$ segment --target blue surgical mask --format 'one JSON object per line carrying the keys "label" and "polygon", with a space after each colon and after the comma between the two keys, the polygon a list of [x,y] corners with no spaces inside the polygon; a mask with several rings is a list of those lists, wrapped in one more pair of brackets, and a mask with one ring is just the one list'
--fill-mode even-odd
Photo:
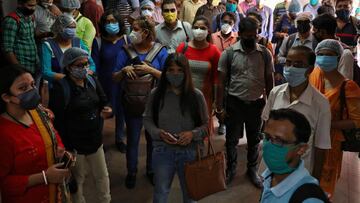
{"label": "blue surgical mask", "polygon": [[76,32],[76,28],[65,28],[62,33],[59,34],[65,39],[73,39],[75,36]]}
{"label": "blue surgical mask", "polygon": [[271,172],[275,174],[287,174],[293,172],[296,168],[291,167],[288,165],[288,161],[286,159],[287,156],[290,151],[293,150],[293,147],[283,146],[277,145],[272,143],[266,139],[264,139],[263,146],[263,158],[266,164],[266,165]]}
{"label": "blue surgical mask", "polygon": [[236,4],[226,3],[226,11],[229,12],[235,13],[237,8],[237,5]]}
{"label": "blue surgical mask", "polygon": [[110,24],[106,24],[105,27],[106,32],[111,35],[115,35],[119,33],[120,27],[119,28],[119,23],[108,23]]}
{"label": "blue surgical mask", "polygon": [[310,5],[312,6],[316,6],[318,4],[318,0],[310,0]]}
{"label": "blue surgical mask", "polygon": [[298,86],[307,80],[306,76],[305,76],[307,69],[305,68],[298,68],[290,66],[285,66],[283,70],[283,74],[286,80],[291,87],[295,87]]}
{"label": "blue surgical mask", "polygon": [[316,56],[316,63],[324,72],[328,72],[332,71],[337,68],[338,64],[338,57],[336,56]]}

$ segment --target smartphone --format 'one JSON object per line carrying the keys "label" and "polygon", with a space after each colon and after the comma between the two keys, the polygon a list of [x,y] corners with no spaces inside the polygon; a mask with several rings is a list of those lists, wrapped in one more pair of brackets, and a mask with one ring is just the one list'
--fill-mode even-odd
{"label": "smartphone", "polygon": [[136,58],[131,59],[131,64],[134,65],[141,65],[142,63],[142,62],[139,57],[139,56],[134,57]]}
{"label": "smartphone", "polygon": [[60,161],[60,163],[63,163],[63,166],[59,167],[62,169],[67,169],[72,166],[74,161],[71,157],[72,157],[70,153],[66,151],[65,152],[63,156]]}
{"label": "smartphone", "polygon": [[168,133],[169,137],[175,141],[178,141],[179,139],[179,135],[175,134]]}

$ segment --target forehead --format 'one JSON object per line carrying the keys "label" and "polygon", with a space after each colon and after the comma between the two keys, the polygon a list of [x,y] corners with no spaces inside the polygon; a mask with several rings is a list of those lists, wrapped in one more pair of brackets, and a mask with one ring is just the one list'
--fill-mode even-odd
{"label": "forehead", "polygon": [[290,50],[286,58],[288,60],[293,61],[304,62],[302,63],[307,64],[308,61],[307,56],[303,51],[295,50]]}
{"label": "forehead", "polygon": [[229,20],[233,21],[232,17],[231,19],[230,16],[226,15],[224,15],[222,20],[231,21]]}
{"label": "forehead", "polygon": [[335,6],[337,7],[350,6],[351,5],[351,1],[338,1],[337,5]]}
{"label": "forehead", "polygon": [[202,20],[197,20],[194,24],[194,26],[206,26],[205,22]]}
{"label": "forehead", "polygon": [[279,137],[285,140],[292,140],[296,139],[294,132],[294,127],[295,127],[290,121],[286,120],[277,120],[269,119],[266,123],[264,131],[269,134],[274,136]]}
{"label": "forehead", "polygon": [[107,20],[114,20],[115,18],[113,14],[111,14],[107,16],[106,19]]}
{"label": "forehead", "polygon": [[318,54],[319,56],[319,54],[323,55],[336,56],[337,56],[337,53],[336,52],[329,49],[323,49],[319,51]]}
{"label": "forehead", "polygon": [[36,5],[37,1],[35,0],[29,0],[23,3],[25,5],[31,6]]}
{"label": "forehead", "polygon": [[172,4],[165,4],[163,5],[163,9],[176,9],[176,7],[175,3],[170,3]]}
{"label": "forehead", "polygon": [[19,76],[14,80],[13,85],[15,85],[15,86],[20,84],[27,83],[32,83],[34,80],[30,73],[25,73]]}

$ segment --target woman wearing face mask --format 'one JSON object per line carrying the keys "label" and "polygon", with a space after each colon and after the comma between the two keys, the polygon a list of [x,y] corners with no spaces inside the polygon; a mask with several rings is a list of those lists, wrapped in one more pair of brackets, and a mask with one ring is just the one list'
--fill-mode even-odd
{"label": "woman wearing face mask", "polygon": [[64,165],[56,162],[62,157],[64,150],[62,143],[57,133],[53,128],[49,116],[45,112],[43,107],[39,106],[40,97],[36,88],[34,80],[30,73],[26,72],[22,66],[18,65],[13,65],[0,68],[0,96],[1,94],[0,106],[0,186],[3,203],[14,203],[27,202],[31,203],[48,202],[54,203],[57,202],[58,188],[58,184],[63,183],[64,179],[70,176],[68,169],[60,169]]}
{"label": "woman wearing face mask", "polygon": [[[162,23],[164,20],[161,14],[161,10],[160,9],[160,14],[161,18],[159,20],[159,16],[156,16],[155,14],[156,8],[154,2],[150,0],[145,0],[140,2],[140,10],[135,11],[131,16],[130,16],[133,20],[138,18],[141,16],[147,17],[150,20],[154,21],[156,25]],[[161,8],[161,3],[160,6]]]}
{"label": "woman wearing face mask", "polygon": [[61,62],[61,66],[64,70],[65,76],[61,81],[54,83],[50,93],[50,107],[53,111],[55,115],[54,123],[59,132],[67,150],[77,152],[75,166],[71,172],[77,183],[78,190],[73,196],[74,202],[85,202],[83,194],[83,185],[88,174],[92,176],[95,182],[95,186],[91,192],[95,194],[99,203],[109,203],[111,199],[109,179],[103,147],[102,136],[102,119],[106,119],[112,115],[112,109],[108,106],[108,101],[100,84],[95,77],[88,75],[89,61],[87,52],[79,48],[74,47],[66,50]]}
{"label": "woman wearing face mask", "polygon": [[[65,77],[64,70],[60,65],[60,61],[63,54],[66,50],[72,47],[79,47],[85,51],[89,51],[86,46],[79,38],[75,37],[76,27],[76,22],[71,16],[62,14],[56,20],[51,29],[55,37],[50,39],[48,39],[41,44],[40,58],[41,62],[41,66],[44,79],[49,80],[47,81],[59,80]],[[90,57],[89,61],[90,65],[90,73],[95,72],[95,65],[92,59]]]}
{"label": "woman wearing face mask", "polygon": [[[320,42],[315,50],[316,54],[316,64],[318,67],[314,69],[309,79],[310,83],[321,92],[323,93],[330,103],[332,119],[331,128],[331,150],[326,150],[325,161],[322,171],[322,176],[320,179],[320,185],[325,191],[331,195],[334,194],[336,183],[339,178],[341,172],[342,156],[341,142],[345,140],[342,131],[347,129],[358,128],[360,127],[360,89],[354,81],[345,79],[341,73],[337,69],[339,61],[343,51],[341,44],[336,40],[328,39]],[[344,114],[340,115],[341,110],[340,107],[339,97],[341,90],[343,84],[344,86],[347,109],[344,109]]]}
{"label": "woman wearing face mask", "polygon": [[111,80],[113,70],[116,66],[118,53],[123,49],[123,46],[128,44],[129,40],[125,34],[126,29],[120,15],[117,11],[113,10],[107,10],[103,15],[100,20],[99,27],[100,27],[101,37],[97,38],[93,43],[91,55],[96,65],[98,78],[103,88],[105,93],[111,102],[113,107],[115,107],[116,124],[115,131],[115,142],[118,150],[125,154],[126,150],[126,146],[124,143],[124,137],[123,133],[124,127],[124,121],[123,110],[122,106],[120,102],[116,102],[121,93],[121,89],[119,89],[119,85]]}
{"label": "woman wearing face mask", "polygon": [[[218,83],[218,79],[217,72],[218,62],[221,54],[217,47],[211,43],[210,25],[206,17],[202,16],[197,16],[193,23],[192,28],[194,39],[187,43],[182,43],[178,46],[177,51],[179,53],[183,53],[188,60],[190,65],[190,69],[192,73],[192,77],[195,87],[201,90],[204,95],[206,101],[209,114],[211,114],[215,96],[213,94],[215,88]],[[212,122],[210,120],[209,124],[212,126]]]}
{"label": "woman wearing face mask", "polygon": [[[134,21],[132,25],[133,29],[129,36],[131,43],[127,48],[120,51],[117,57],[117,65],[113,73],[113,79],[118,82],[121,82],[122,88],[127,80],[134,80],[141,76],[150,74],[154,79],[159,79],[167,56],[167,50],[155,42],[156,35],[155,34],[155,27],[153,22],[148,20],[146,17],[141,17]],[[135,115],[128,109],[124,107],[125,120],[127,128],[127,149],[126,153],[128,174],[125,181],[126,187],[130,189],[134,188],[136,184],[137,164],[139,143],[142,126],[142,115]],[[147,142],[147,151],[146,174],[150,182],[153,183],[153,177],[151,156],[152,150],[152,143],[151,136],[147,133],[145,133]],[[148,55],[158,46],[160,46],[152,61],[145,61]],[[123,91],[122,96],[116,101],[119,102],[125,101],[125,91]],[[130,50],[137,55],[134,58],[130,57],[128,53],[126,53]]]}
{"label": "woman wearing face mask", "polygon": [[208,122],[209,118],[204,97],[200,90],[195,88],[192,82],[191,73],[188,61],[184,55],[179,53],[175,53],[169,55],[165,63],[165,69],[163,72],[157,88],[153,90],[149,97],[144,116],[144,122],[145,128],[152,136],[154,145],[153,154],[153,166],[155,175],[154,177],[155,185],[153,199],[153,203],[163,203],[168,202],[168,197],[172,181],[176,172],[179,178],[183,196],[183,202],[189,203],[193,201],[189,198],[185,182],[184,167],[185,162],[189,162],[195,160],[197,146],[203,144],[204,137],[208,135]]}

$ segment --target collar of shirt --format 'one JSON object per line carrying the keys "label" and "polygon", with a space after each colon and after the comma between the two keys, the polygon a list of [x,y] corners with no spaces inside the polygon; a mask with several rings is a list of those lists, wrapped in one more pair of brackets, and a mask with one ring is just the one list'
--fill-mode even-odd
{"label": "collar of shirt", "polygon": [[[239,41],[234,44],[234,51],[240,51],[245,53],[245,52],[242,46],[241,41],[240,39]],[[256,47],[255,50],[251,51],[250,53],[254,52],[255,51],[263,52],[263,50],[258,43],[256,43]]]}
{"label": "collar of shirt", "polygon": [[307,104],[305,105],[311,106],[312,104],[313,92],[313,88],[310,83],[304,91],[297,100],[293,101],[294,102],[290,104],[290,88],[287,82],[286,85],[283,86],[283,89],[280,90],[280,93],[285,94],[285,98],[288,99],[288,102],[291,106],[291,104],[302,103]]}
{"label": "collar of shirt", "polygon": [[[312,42],[314,40],[314,36],[310,33],[308,37],[304,40],[304,43],[308,41]],[[296,37],[295,40],[297,41],[301,40],[300,39],[299,33],[296,33]]]}
{"label": "collar of shirt", "polygon": [[79,20],[82,15],[80,12],[77,17],[76,16],[75,21],[78,21],[78,18]]}
{"label": "collar of shirt", "polygon": [[[177,20],[177,23],[175,28],[170,31],[176,31],[178,29],[186,29],[181,25],[183,25],[180,20]],[[159,28],[163,29],[167,29],[170,30],[166,25],[166,24],[164,21],[163,23],[159,25],[162,26]]]}
{"label": "collar of shirt", "polygon": [[276,186],[272,187],[271,186],[272,177],[271,176],[272,172],[268,169],[266,169],[262,175],[262,177],[266,178],[264,181],[264,190],[269,187],[271,191],[276,197],[280,197],[282,196],[287,192],[292,189],[292,187],[298,183],[302,178],[306,176],[310,176],[310,175],[307,169],[305,169],[303,160],[302,159],[297,169],[291,173],[291,174],[278,184]]}

